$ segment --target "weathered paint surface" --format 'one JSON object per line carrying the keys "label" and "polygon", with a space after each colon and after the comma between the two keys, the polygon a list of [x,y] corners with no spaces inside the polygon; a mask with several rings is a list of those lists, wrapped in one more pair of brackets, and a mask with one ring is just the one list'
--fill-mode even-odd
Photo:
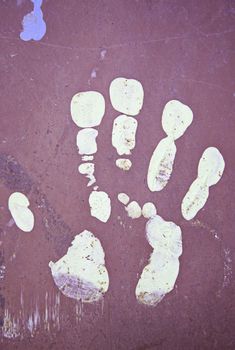
{"label": "weathered paint surface", "polygon": [[[234,202],[231,197],[235,170],[233,158],[234,140],[234,53],[234,7],[231,1],[216,0],[212,5],[207,1],[195,3],[184,0],[174,1],[131,1],[100,3],[80,2],[73,0],[68,3],[52,0],[43,2],[44,19],[47,23],[47,34],[41,41],[25,43],[18,38],[23,16],[31,10],[32,3],[28,0],[0,1],[1,92],[0,115],[0,324],[1,347],[5,350],[84,349],[96,350],[159,349],[234,349],[234,314],[233,310],[234,290]],[[135,288],[152,250],[144,235],[145,218],[132,221],[116,198],[119,192],[125,192],[142,207],[148,200],[157,205],[158,213],[165,219],[176,223],[182,228],[184,252],[180,258],[180,271],[174,288],[154,309],[138,303],[135,296]],[[50,260],[55,262],[64,255],[76,234],[83,231],[85,227],[99,238],[105,252],[105,260],[110,279],[110,286],[104,298],[94,304],[83,303],[63,295],[55,285],[48,264]],[[145,99],[139,117],[135,151],[131,155],[132,167],[129,172],[119,171],[114,162],[119,156],[111,144],[112,122],[119,114],[111,105],[108,92],[110,82],[118,76],[136,78],[144,85]],[[163,192],[149,193],[146,181],[147,168],[152,153],[158,142],[166,136],[161,126],[161,116],[165,103],[175,98],[189,105],[194,114],[194,121],[181,138],[176,141],[177,151],[172,175]],[[76,91],[98,90],[106,99],[106,113],[99,127],[98,150],[94,158],[86,160],[79,156],[76,145],[77,128],[70,118],[69,103]],[[211,145],[217,147],[225,159],[226,167],[220,182],[211,188],[207,203],[194,219],[187,221],[182,217],[180,204],[196,175],[198,162],[204,150]],[[83,176],[79,175],[77,169],[81,161],[94,162],[99,189],[106,190],[112,200],[112,216],[105,224],[90,215],[88,200],[90,191]],[[8,198],[12,192],[23,192],[30,201],[30,208],[35,216],[35,225],[31,234],[23,234],[14,223],[8,209]]]}

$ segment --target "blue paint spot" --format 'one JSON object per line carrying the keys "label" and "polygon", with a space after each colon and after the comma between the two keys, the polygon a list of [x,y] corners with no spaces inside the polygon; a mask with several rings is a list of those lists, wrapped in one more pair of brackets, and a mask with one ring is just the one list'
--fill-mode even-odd
{"label": "blue paint spot", "polygon": [[28,41],[32,39],[33,40],[38,41],[42,39],[46,32],[46,24],[44,20],[43,19],[43,13],[41,9],[42,1],[44,0],[30,0],[34,3],[34,7],[33,11],[24,16],[22,23],[23,27],[23,31],[20,34],[20,38],[24,41]]}

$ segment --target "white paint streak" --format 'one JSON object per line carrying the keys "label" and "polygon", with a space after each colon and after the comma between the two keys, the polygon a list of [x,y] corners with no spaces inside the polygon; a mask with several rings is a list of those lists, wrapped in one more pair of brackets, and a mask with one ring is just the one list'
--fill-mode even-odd
{"label": "white paint streak", "polygon": [[80,92],[74,95],[71,101],[71,107],[70,105],[72,119],[77,126],[82,128],[98,126],[101,122],[105,112],[105,102],[104,98],[101,93],[94,91],[88,91],[84,92]]}
{"label": "white paint streak", "polygon": [[138,115],[143,105],[144,91],[141,83],[134,79],[128,79],[119,77],[115,79],[111,82],[109,91],[110,95],[110,99],[113,107],[115,109],[119,112],[125,114],[134,116]]}
{"label": "white paint streak", "polygon": [[84,155],[91,155],[97,152],[97,146],[96,139],[98,135],[98,131],[96,129],[90,128],[86,128],[81,130],[77,133],[77,136],[76,141],[79,152],[79,154]]}
{"label": "white paint streak", "polygon": [[96,181],[94,174],[94,163],[84,163],[79,165],[78,170],[81,174],[86,175],[86,177],[90,180],[87,185],[88,187],[94,184]]}
{"label": "white paint streak", "polygon": [[16,338],[20,336],[20,329],[19,320],[14,317],[8,310],[9,309],[5,309],[4,312],[4,317],[2,331],[3,337],[10,339],[12,339]]}
{"label": "white paint streak", "polygon": [[62,293],[66,296],[83,302],[90,303],[97,301],[107,292],[109,285],[109,278],[107,270],[105,266],[105,255],[100,241],[90,232],[86,230],[75,236],[71,246],[69,247],[66,255],[65,255],[55,263],[50,262],[49,265],[55,283]]}
{"label": "white paint streak", "polygon": [[135,201],[133,201],[129,203],[125,208],[125,210],[126,210],[129,217],[133,219],[139,218],[140,217],[142,213],[141,208],[137,202]]}
{"label": "white paint streak", "polygon": [[231,252],[229,248],[224,248],[224,276],[222,288],[227,288],[230,284],[232,280],[232,257]]}
{"label": "white paint streak", "polygon": [[116,160],[116,166],[121,169],[125,171],[129,171],[132,165],[132,164],[131,160],[124,158],[120,158]]}
{"label": "white paint streak", "polygon": [[150,257],[149,263],[145,267],[137,284],[135,294],[136,292],[136,297],[139,302],[151,306],[156,306],[164,297],[168,293],[173,290],[179,271],[179,257],[182,253],[182,245],[181,228],[172,222],[168,222],[161,218],[160,216],[156,215],[147,222],[146,227],[146,236],[149,243],[153,248],[153,252]]}
{"label": "white paint streak", "polygon": [[30,204],[26,196],[22,193],[18,192],[13,192],[10,196],[8,200],[8,207],[15,222],[18,228],[25,232],[31,232],[34,226],[34,216],[32,212],[28,207]]}
{"label": "white paint streak", "polygon": [[155,149],[152,155],[149,165],[147,177],[147,181],[150,191],[161,191],[167,184],[170,178],[173,169],[174,161],[176,153],[176,147],[174,141],[175,140],[182,136],[188,127],[192,122],[193,118],[193,114],[190,108],[179,101],[173,100],[167,103],[163,111],[162,120],[162,126],[167,135],[167,137],[161,140]]}
{"label": "white paint streak", "polygon": [[194,218],[200,209],[202,209],[206,202],[208,198],[209,194],[209,187],[214,185],[218,183],[223,174],[225,163],[223,157],[217,148],[213,147],[208,147],[204,152],[199,162],[198,169],[198,175],[195,181],[193,182],[188,191],[183,199],[181,206],[182,215],[186,220],[190,220]]}
{"label": "white paint streak", "polygon": [[99,220],[103,222],[107,222],[110,216],[111,212],[111,202],[109,197],[107,193],[103,191],[92,191],[89,197],[89,203],[91,212],[91,216],[95,217]]}
{"label": "white paint streak", "polygon": [[130,199],[128,195],[125,193],[119,193],[118,195],[118,199],[122,204],[127,205]]}
{"label": "white paint streak", "polygon": [[131,150],[134,149],[135,145],[135,137],[138,123],[137,123],[136,119],[132,118],[133,117],[128,117],[125,115],[121,115],[114,119],[112,134],[112,144],[114,148],[116,148],[118,154],[120,155],[127,154],[125,155],[130,155],[131,154]]}

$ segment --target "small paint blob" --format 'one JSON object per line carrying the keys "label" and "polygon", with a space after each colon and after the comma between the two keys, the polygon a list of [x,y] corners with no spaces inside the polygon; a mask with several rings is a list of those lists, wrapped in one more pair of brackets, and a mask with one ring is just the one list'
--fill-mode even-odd
{"label": "small paint blob", "polygon": [[94,158],[95,157],[91,155],[91,156],[84,155],[83,157],[82,155],[82,161],[86,161],[84,162],[88,161],[92,161]]}
{"label": "small paint blob", "polygon": [[125,193],[119,193],[118,195],[118,199],[122,204],[127,205],[130,199],[128,195]]}
{"label": "small paint blob", "polygon": [[31,210],[28,208],[30,204],[28,199],[23,193],[17,192],[13,192],[10,196],[8,200],[8,207],[15,222],[18,228],[25,232],[29,232],[33,230],[34,224],[34,216]]}
{"label": "small paint blob", "polygon": [[89,197],[89,201],[91,216],[95,217],[99,220],[103,222],[107,222],[111,214],[111,201],[107,193],[103,191],[92,191]]}
{"label": "small paint blob", "polygon": [[132,165],[132,164],[131,160],[124,158],[120,158],[116,160],[116,166],[122,170],[127,171],[129,171]]}
{"label": "small paint blob", "polygon": [[129,203],[125,208],[125,210],[126,210],[129,217],[133,219],[139,218],[141,216],[142,212],[141,213],[141,208],[137,202],[135,201],[133,201]]}
{"label": "small paint blob", "polygon": [[109,91],[110,95],[110,99],[113,107],[115,109],[119,112],[125,114],[134,116],[138,115],[143,106],[144,92],[142,85],[138,80],[119,77],[115,79],[111,82]]}
{"label": "small paint blob", "polygon": [[144,217],[149,219],[150,218],[156,215],[157,211],[155,205],[152,203],[150,202],[148,202],[144,204],[142,208],[142,214]]}
{"label": "small paint blob", "polygon": [[95,237],[93,233],[85,229],[81,234],[76,235],[66,254],[56,262],[50,262],[49,266],[51,270],[52,276],[56,285],[63,294],[68,297],[73,299],[80,300],[85,303],[92,303],[100,300],[107,291],[109,286],[109,278],[107,270],[105,266],[105,254],[99,239]]}
{"label": "small paint blob", "polygon": [[94,91],[87,91],[85,92],[80,92],[74,95],[71,101],[70,107],[72,119],[77,126],[83,128],[87,128],[92,127],[99,126],[105,113],[105,101],[103,96],[101,93]]}

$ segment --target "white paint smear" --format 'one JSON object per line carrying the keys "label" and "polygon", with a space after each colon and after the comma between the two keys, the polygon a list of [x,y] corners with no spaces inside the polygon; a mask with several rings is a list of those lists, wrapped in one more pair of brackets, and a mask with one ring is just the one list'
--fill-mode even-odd
{"label": "white paint smear", "polygon": [[154,204],[150,202],[148,202],[144,204],[142,208],[142,214],[144,217],[149,219],[150,218],[156,215],[157,213],[157,212],[156,208]]}
{"label": "white paint smear", "polygon": [[83,163],[79,165],[78,170],[81,174],[86,175],[86,177],[90,180],[87,185],[88,187],[94,184],[96,181],[94,174],[94,169],[95,171],[94,164],[95,163],[91,163],[87,162],[88,163]]}
{"label": "white paint smear", "polygon": [[167,137],[161,140],[154,151],[150,160],[147,177],[147,181],[148,187],[152,192],[157,191],[161,191],[165,187],[169,180],[173,169],[173,165],[175,157],[176,151],[176,147],[173,141]]}
{"label": "white paint smear", "polygon": [[71,101],[71,107],[70,105],[72,119],[77,126],[82,128],[99,126],[105,113],[105,102],[104,98],[101,93],[94,91],[87,91],[85,92],[81,92],[74,95]]}
{"label": "white paint smear", "polygon": [[125,171],[129,171],[132,165],[132,164],[131,160],[124,158],[120,158],[116,160],[116,166],[121,169]]}
{"label": "white paint smear", "polygon": [[172,173],[176,151],[177,150],[174,141],[184,134],[184,133],[188,127],[192,122],[193,118],[193,114],[190,108],[179,101],[173,100],[167,103],[163,111],[162,120],[162,126],[167,135],[167,137],[161,140],[155,149],[150,160],[147,177],[147,183],[149,188],[151,192],[157,191],[161,191],[167,184],[169,180]]}
{"label": "white paint smear", "polygon": [[95,157],[91,155],[91,156],[84,155],[83,157],[82,155],[82,161],[92,161],[94,158]]}
{"label": "white paint smear", "polygon": [[131,154],[131,150],[134,149],[135,145],[135,137],[138,123],[137,122],[135,118],[129,117],[125,115],[121,115],[114,119],[112,134],[112,144],[114,148],[116,148],[118,154],[120,155],[127,154],[125,155],[129,155]]}
{"label": "white paint smear", "polygon": [[89,197],[89,202],[91,214],[91,216],[95,217],[99,220],[103,222],[107,222],[111,214],[111,201],[107,193],[103,191],[92,191]]}
{"label": "white paint smear", "polygon": [[30,204],[27,197],[22,193],[18,192],[13,192],[10,196],[8,200],[8,207],[15,222],[18,228],[25,232],[31,232],[34,226],[34,216],[31,210],[28,208]]}
{"label": "white paint smear", "polygon": [[143,105],[144,91],[142,85],[138,80],[119,77],[115,79],[111,82],[109,91],[110,95],[110,98],[113,108],[117,110],[118,112],[129,115],[134,115],[132,116],[138,115]]}
{"label": "white paint smear", "polygon": [[135,293],[137,300],[141,303],[151,306],[156,306],[164,297],[168,293],[173,290],[179,271],[179,257],[182,253],[182,245],[181,228],[172,222],[168,222],[161,218],[160,216],[156,215],[147,222],[146,227],[146,235],[149,243],[153,248],[153,252],[150,257],[149,263],[145,267],[137,284]]}
{"label": "white paint smear", "polygon": [[217,148],[213,147],[208,147],[204,152],[199,162],[198,169],[198,177],[194,181],[183,199],[181,206],[182,215],[186,220],[190,220],[194,218],[200,209],[202,209],[206,202],[208,198],[209,194],[209,187],[215,185],[219,181],[223,174],[225,166],[225,163],[223,157]]}
{"label": "white paint smear", "polygon": [[137,202],[135,201],[133,201],[129,203],[125,208],[125,210],[126,210],[129,217],[133,219],[139,218],[140,217],[142,213],[141,208]]}
{"label": "white paint smear", "polygon": [[118,195],[118,199],[122,204],[127,205],[130,199],[128,195],[125,193],[119,193]]}
{"label": "white paint smear", "polygon": [[50,262],[49,265],[55,284],[65,296],[88,303],[96,302],[107,292],[109,285],[109,278],[107,270],[105,266],[105,256],[104,251],[100,242],[90,231],[84,230],[83,232],[75,236],[71,246],[68,249],[67,254],[56,262]]}
{"label": "white paint smear", "polygon": [[97,152],[97,146],[96,139],[98,135],[98,131],[96,129],[90,128],[86,128],[81,130],[80,130],[77,135],[76,141],[79,152],[79,154],[84,155],[91,155]]}

